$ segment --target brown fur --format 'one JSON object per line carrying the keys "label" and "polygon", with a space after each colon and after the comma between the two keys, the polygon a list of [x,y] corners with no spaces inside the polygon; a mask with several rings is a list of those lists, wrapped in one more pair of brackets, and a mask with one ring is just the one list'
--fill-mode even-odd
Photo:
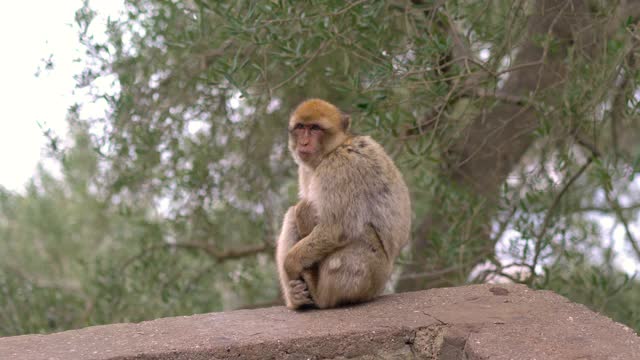
{"label": "brown fur", "polygon": [[303,103],[293,112],[288,128],[293,129],[298,122],[321,125],[323,129],[319,154],[304,161],[296,154],[297,140],[294,132],[290,138],[289,147],[299,165],[300,203],[287,212],[278,242],[276,255],[282,288],[287,306],[294,309],[311,304],[323,308],[370,300],[382,291],[391,274],[393,262],[409,239],[411,215],[409,193],[399,171],[380,145],[367,136],[355,136],[348,133],[348,119],[334,106],[321,100],[314,99]]}
{"label": "brown fur", "polygon": [[303,199],[295,207],[295,211],[296,227],[300,238],[303,238],[309,235],[317,223],[317,216],[314,208],[313,207],[312,203]]}

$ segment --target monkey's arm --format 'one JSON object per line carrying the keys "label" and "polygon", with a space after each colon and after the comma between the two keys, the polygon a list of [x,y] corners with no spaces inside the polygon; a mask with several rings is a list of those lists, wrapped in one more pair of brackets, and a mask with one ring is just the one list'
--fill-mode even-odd
{"label": "monkey's arm", "polygon": [[281,232],[276,245],[276,260],[283,296],[287,307],[294,309],[304,305],[312,303],[306,284],[296,278],[291,278],[288,276],[284,266],[285,259],[289,251],[299,239],[299,235],[296,226],[296,207],[291,207],[287,212],[284,218]]}
{"label": "monkey's arm", "polygon": [[299,239],[303,238],[307,236],[311,233],[317,222],[316,217],[315,211],[311,202],[303,199],[295,207],[295,211],[296,225],[298,233]]}
{"label": "monkey's arm", "polygon": [[298,242],[289,251],[284,260],[284,269],[287,275],[291,279],[299,279],[303,270],[308,269],[329,255],[345,245],[345,237],[343,236],[342,227],[338,224],[318,224],[313,229],[309,235]]}

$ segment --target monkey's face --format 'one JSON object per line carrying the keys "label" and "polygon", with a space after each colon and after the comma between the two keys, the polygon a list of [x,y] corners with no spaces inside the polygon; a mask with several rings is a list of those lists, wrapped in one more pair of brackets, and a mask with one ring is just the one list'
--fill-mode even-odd
{"label": "monkey's face", "polygon": [[333,105],[325,101],[317,99],[312,99],[304,102],[298,106],[291,116],[289,123],[289,147],[294,157],[299,164],[303,163],[314,168],[318,165],[323,156],[329,153],[346,140],[350,121],[348,116],[341,114],[339,110]]}
{"label": "monkey's face", "polygon": [[305,163],[311,165],[317,162],[323,154],[323,145],[326,134],[326,130],[320,124],[314,123],[308,123],[296,122],[290,132],[290,142],[295,157]]}

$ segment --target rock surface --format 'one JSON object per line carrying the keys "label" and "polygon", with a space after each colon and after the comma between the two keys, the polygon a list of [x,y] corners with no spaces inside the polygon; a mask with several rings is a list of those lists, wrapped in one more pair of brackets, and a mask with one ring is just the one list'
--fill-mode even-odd
{"label": "rock surface", "polygon": [[389,359],[575,359],[640,359],[640,338],[630,329],[552,292],[531,290],[519,285],[476,285],[456,288],[447,288],[384,296],[370,303],[331,310],[296,312],[279,307],[159,319],[135,324],[119,324],[99,326],[47,335],[30,335],[0,338],[0,360],[58,359],[63,360],[86,359]]}

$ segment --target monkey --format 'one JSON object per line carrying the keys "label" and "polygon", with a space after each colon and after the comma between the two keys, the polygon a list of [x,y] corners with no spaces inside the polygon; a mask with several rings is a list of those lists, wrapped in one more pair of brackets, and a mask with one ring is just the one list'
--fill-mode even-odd
{"label": "monkey", "polygon": [[300,201],[286,212],[276,246],[276,262],[285,303],[290,309],[299,309],[307,307],[328,308],[371,300],[381,293],[390,277],[395,259],[409,240],[411,225],[411,203],[408,189],[398,168],[380,145],[370,137],[352,134],[350,130],[351,118],[330,103],[320,99],[311,99],[299,104],[290,117],[288,126],[289,136],[288,147],[298,167],[299,197]]}

